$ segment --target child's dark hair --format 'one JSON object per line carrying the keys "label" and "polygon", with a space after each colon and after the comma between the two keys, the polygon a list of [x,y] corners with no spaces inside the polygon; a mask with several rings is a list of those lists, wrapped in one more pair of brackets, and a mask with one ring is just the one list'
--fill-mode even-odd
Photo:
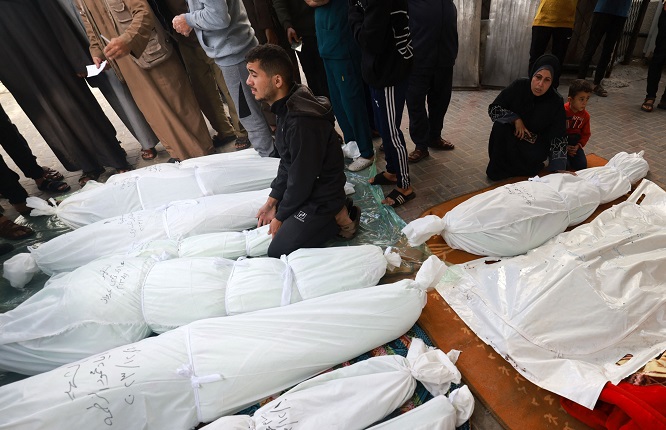
{"label": "child's dark hair", "polygon": [[568,92],[568,97],[574,98],[579,92],[592,93],[593,91],[593,85],[589,81],[582,79],[574,79],[570,84]]}
{"label": "child's dark hair", "polygon": [[271,44],[264,44],[255,47],[246,54],[245,60],[248,62],[259,62],[260,68],[270,76],[280,75],[289,87],[293,81],[293,65],[287,53],[282,47]]}

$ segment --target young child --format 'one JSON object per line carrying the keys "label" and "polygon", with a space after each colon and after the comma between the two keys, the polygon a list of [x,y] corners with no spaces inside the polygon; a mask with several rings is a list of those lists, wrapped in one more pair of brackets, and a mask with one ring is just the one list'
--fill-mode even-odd
{"label": "young child", "polygon": [[567,170],[579,170],[587,168],[587,163],[585,153],[583,149],[590,137],[590,115],[586,110],[586,106],[593,91],[593,87],[591,83],[582,79],[576,79],[570,83],[567,101],[564,105],[566,116],[566,131],[568,140],[567,151]]}

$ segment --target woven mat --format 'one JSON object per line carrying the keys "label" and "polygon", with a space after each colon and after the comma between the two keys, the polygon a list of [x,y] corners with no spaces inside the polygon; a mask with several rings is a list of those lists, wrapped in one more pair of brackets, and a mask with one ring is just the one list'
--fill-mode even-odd
{"label": "woven mat", "polygon": [[[428,294],[428,301],[418,322],[437,347],[445,351],[456,349],[463,351],[457,364],[472,392],[505,428],[514,429],[589,429],[589,427],[567,414],[560,406],[560,396],[538,387],[524,378],[506,361],[475,335],[473,331],[462,321],[438,293],[435,291]],[[437,235],[426,242],[430,250],[442,260],[452,264],[461,264],[480,257],[463,251],[451,249],[445,242],[441,236]],[[428,215],[435,215],[442,217],[451,209],[475,195],[506,184],[518,182],[528,178],[520,177],[500,182],[492,186],[437,205],[423,213],[421,217]],[[589,222],[604,210],[626,199],[626,195],[614,201],[600,206],[585,222]],[[587,157],[589,167],[604,166],[607,160],[590,153]]]}

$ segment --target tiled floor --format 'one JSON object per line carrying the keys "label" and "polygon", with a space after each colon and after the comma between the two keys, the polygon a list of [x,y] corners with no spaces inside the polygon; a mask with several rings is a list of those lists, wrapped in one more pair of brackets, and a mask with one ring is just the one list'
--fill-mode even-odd
{"label": "tiled floor", "polygon": [[[431,156],[410,167],[412,183],[418,197],[403,207],[397,209],[397,213],[407,222],[416,218],[424,211],[432,206],[460,195],[480,189],[491,184],[484,174],[487,161],[487,140],[492,125],[487,113],[487,106],[495,98],[499,91],[495,89],[454,91],[445,123],[444,137],[456,145],[456,150],[441,152],[431,151]],[[646,159],[650,165],[649,179],[662,186],[666,185],[666,111],[657,109],[652,113],[643,113],[639,108],[644,96],[647,68],[639,64],[630,66],[617,66],[613,73],[615,77],[606,82],[610,97],[604,98],[593,96],[588,106],[591,116],[592,136],[585,150],[609,159],[619,151],[635,152],[644,150]],[[0,103],[28,141],[40,164],[58,169],[66,175],[66,179],[73,189],[78,189],[77,180],[81,172],[66,172],[9,93],[0,85]],[[138,168],[153,163],[140,160],[138,144],[100,94],[96,92],[96,96],[116,128],[118,136],[127,152],[129,162]],[[500,427],[485,409],[481,408],[475,413],[474,428],[490,430]],[[33,181],[24,178],[21,182],[30,194],[46,198],[52,196],[38,190]],[[408,136],[408,120],[406,109],[402,126],[410,152],[414,148]],[[5,199],[0,202],[8,216],[14,218],[17,214]],[[571,76],[564,76],[559,91],[566,95]],[[169,157],[164,148],[158,145],[159,155],[156,162],[165,162]],[[20,172],[9,157],[0,149],[2,155],[9,166]],[[383,154],[378,152],[378,170],[384,167]],[[233,150],[231,145],[222,150]],[[378,146],[381,142],[377,139],[374,146]]]}

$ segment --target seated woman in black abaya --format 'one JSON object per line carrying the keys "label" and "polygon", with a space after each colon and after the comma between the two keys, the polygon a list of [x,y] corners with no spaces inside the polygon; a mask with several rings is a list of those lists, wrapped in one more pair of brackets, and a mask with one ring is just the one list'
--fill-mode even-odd
{"label": "seated woman in black abaya", "polygon": [[486,172],[488,177],[493,180],[499,180],[515,176],[535,176],[544,166],[544,161],[549,159],[549,171],[565,170],[567,160],[566,117],[562,98],[551,86],[553,80],[559,77],[560,64],[555,56],[547,54],[538,58],[532,69],[531,78],[519,78],[503,90],[489,107],[489,116],[494,123],[489,141],[489,162]]}

